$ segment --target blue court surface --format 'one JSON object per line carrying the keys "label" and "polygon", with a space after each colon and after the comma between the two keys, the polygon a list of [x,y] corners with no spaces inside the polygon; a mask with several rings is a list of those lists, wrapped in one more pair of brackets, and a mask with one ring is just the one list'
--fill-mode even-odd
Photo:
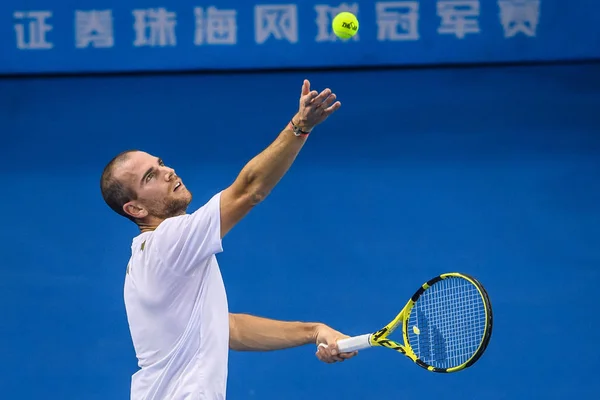
{"label": "blue court surface", "polygon": [[103,204],[99,188],[99,176],[106,162],[122,149],[139,148],[165,158],[194,193],[194,210],[231,182],[245,163],[272,141],[296,111],[303,78],[308,78],[315,89],[333,88],[343,107],[314,131],[294,165],[273,192],[225,239],[220,261],[232,312],[245,312],[278,319],[322,321],[349,335],[367,333],[388,322],[420,284],[441,272],[458,271],[475,275],[490,292],[495,318],[491,344],[481,360],[469,370],[447,375],[429,373],[398,354],[378,348],[366,350],[350,361],[332,366],[318,362],[311,346],[269,353],[231,353],[228,398],[269,400],[404,399],[425,397],[449,400],[594,399],[600,391],[597,368],[600,361],[598,299],[594,292],[600,275],[600,64],[579,65],[383,71],[63,78],[0,80],[0,155],[3,162],[0,297],[3,306],[0,327],[0,391],[2,399],[128,400],[130,376],[137,369],[122,299],[125,268],[135,227]]}

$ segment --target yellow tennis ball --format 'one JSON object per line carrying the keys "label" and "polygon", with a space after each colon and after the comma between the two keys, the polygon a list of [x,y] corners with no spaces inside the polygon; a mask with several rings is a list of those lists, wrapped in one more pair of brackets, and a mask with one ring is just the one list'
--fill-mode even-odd
{"label": "yellow tennis ball", "polygon": [[342,39],[349,39],[357,33],[359,28],[359,24],[358,20],[355,15],[349,12],[339,12],[334,18],[332,22],[332,28],[335,35]]}

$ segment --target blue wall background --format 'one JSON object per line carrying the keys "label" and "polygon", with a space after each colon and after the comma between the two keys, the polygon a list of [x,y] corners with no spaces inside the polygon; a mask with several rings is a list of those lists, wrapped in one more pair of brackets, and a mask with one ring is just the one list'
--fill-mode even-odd
{"label": "blue wall background", "polygon": [[[208,3],[191,0],[150,1],[146,0],[81,0],[75,3],[69,0],[0,2],[0,74],[69,73],[119,71],[239,70],[244,69],[403,65],[436,65],[442,63],[482,63],[600,59],[600,26],[597,22],[600,6],[596,0],[561,1],[557,0],[485,0],[335,1],[275,1],[219,0]],[[340,11],[351,11],[358,17],[359,33],[349,41],[341,41],[332,33],[331,21]],[[210,7],[216,7],[212,17]]]}
{"label": "blue wall background", "polygon": [[295,111],[303,77],[309,78],[316,89],[331,87],[338,95],[343,107],[314,132],[295,164],[268,199],[256,209],[224,240],[225,252],[219,256],[232,310],[275,318],[323,321],[349,334],[365,333],[388,321],[420,283],[438,273],[457,270],[476,275],[489,290],[496,318],[493,338],[487,353],[472,369],[451,375],[430,374],[393,353],[372,348],[351,361],[333,366],[319,363],[311,346],[272,353],[231,353],[229,399],[333,399],[412,398],[424,394],[445,399],[592,399],[600,392],[595,368],[600,360],[595,279],[600,278],[600,135],[600,65],[355,72],[107,77],[0,80],[0,155],[3,162],[0,297],[3,306],[0,321],[0,392],[5,399],[128,399],[130,376],[137,369],[122,302],[122,283],[134,226],[111,212],[101,200],[98,179],[105,162],[120,150],[136,146],[161,156],[177,170],[195,194],[194,209],[232,181],[245,162],[270,143]]}

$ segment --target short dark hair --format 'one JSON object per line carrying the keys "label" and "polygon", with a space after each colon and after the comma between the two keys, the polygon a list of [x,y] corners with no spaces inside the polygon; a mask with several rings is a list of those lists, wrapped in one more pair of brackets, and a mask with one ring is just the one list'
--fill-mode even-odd
{"label": "short dark hair", "polygon": [[138,150],[133,149],[124,151],[115,156],[105,167],[102,173],[100,184],[102,195],[104,200],[109,207],[118,214],[127,218],[134,222],[136,222],[135,218],[124,212],[123,207],[127,202],[138,199],[135,191],[114,177],[114,170],[117,165],[125,161],[130,153],[138,151]]}

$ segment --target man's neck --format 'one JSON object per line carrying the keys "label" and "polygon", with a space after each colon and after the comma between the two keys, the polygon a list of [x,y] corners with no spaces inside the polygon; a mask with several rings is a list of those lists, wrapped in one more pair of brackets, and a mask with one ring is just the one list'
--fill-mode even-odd
{"label": "man's neck", "polygon": [[154,217],[150,219],[140,222],[138,222],[138,228],[140,229],[140,233],[143,233],[153,231],[165,220],[163,219],[162,219]]}

